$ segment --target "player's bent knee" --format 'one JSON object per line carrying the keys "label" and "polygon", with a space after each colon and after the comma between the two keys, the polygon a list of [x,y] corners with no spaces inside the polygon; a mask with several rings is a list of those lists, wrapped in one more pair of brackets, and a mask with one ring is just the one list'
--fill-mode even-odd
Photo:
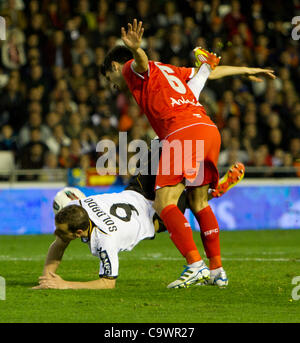
{"label": "player's bent knee", "polygon": [[195,202],[190,202],[190,206],[191,210],[195,213],[197,213],[202,210],[208,206],[209,206],[208,202],[206,201],[193,201]]}
{"label": "player's bent knee", "polygon": [[161,210],[161,206],[159,205],[158,201],[154,201],[152,206],[153,206],[154,209],[156,213],[160,214]]}
{"label": "player's bent knee", "polygon": [[157,200],[155,200],[153,204],[153,207],[155,211],[159,216],[160,214],[164,208],[171,204],[166,201],[162,201],[159,199]]}
{"label": "player's bent knee", "polygon": [[194,213],[197,213],[205,208],[210,204],[208,204],[208,200],[206,197],[206,199],[204,198],[192,196],[189,193],[189,199],[188,197],[189,203],[189,205],[191,209]]}
{"label": "player's bent knee", "polygon": [[153,205],[152,205],[157,214],[160,215],[160,214],[164,208],[170,205],[177,205],[178,199],[176,198],[171,198],[173,197],[166,198],[156,197],[154,202]]}
{"label": "player's bent knee", "polygon": [[170,205],[176,205],[177,207],[178,200],[183,190],[181,186],[179,185],[180,186],[172,187],[168,187],[162,188],[156,191],[156,194],[155,199],[153,205],[154,210],[155,208],[156,213],[160,214],[164,208]]}

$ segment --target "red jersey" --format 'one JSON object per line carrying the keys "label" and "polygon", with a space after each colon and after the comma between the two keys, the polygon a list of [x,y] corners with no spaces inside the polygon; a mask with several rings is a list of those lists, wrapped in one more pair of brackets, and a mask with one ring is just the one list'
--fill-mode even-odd
{"label": "red jersey", "polygon": [[186,82],[193,76],[194,68],[177,67],[159,62],[149,61],[148,70],[141,74],[135,72],[132,66],[133,60],[129,60],[123,67],[122,73],[131,92],[139,106],[146,115],[154,130],[160,139],[164,139],[174,132],[180,129],[201,123],[215,125],[206,114],[204,107],[198,102],[193,93],[188,86]]}

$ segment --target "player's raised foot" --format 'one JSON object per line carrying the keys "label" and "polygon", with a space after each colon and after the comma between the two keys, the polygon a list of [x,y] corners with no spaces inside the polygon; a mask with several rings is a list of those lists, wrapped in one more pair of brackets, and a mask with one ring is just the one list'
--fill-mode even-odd
{"label": "player's raised foot", "polygon": [[219,64],[221,57],[219,57],[214,53],[212,53],[206,50],[201,47],[197,47],[192,51],[194,52],[195,60],[195,66],[200,68],[202,64],[208,64],[211,68],[213,70]]}
{"label": "player's raised foot", "polygon": [[210,272],[204,261],[201,261],[201,264],[197,267],[193,267],[185,266],[185,268],[178,279],[168,285],[167,288],[187,288],[197,282],[208,280],[210,277]]}
{"label": "player's raised foot", "polygon": [[221,287],[219,288],[223,288],[227,286],[228,284],[228,279],[225,270],[222,268],[224,267],[221,267],[210,271],[210,279],[206,280],[203,280],[196,283],[197,286],[211,285]]}
{"label": "player's raised foot", "polygon": [[243,163],[239,162],[235,163],[237,164],[232,165],[226,173],[220,180],[216,189],[211,192],[212,197],[219,197],[221,196],[229,190],[240,182],[244,177],[245,171],[245,167]]}

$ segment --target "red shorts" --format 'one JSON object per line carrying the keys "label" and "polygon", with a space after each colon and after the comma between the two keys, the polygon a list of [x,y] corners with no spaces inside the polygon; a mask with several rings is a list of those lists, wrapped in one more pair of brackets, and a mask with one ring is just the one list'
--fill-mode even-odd
{"label": "red shorts", "polygon": [[155,190],[167,186],[175,185],[179,183],[184,179],[187,187],[196,187],[209,184],[211,188],[215,189],[218,183],[219,175],[217,165],[221,142],[220,134],[216,126],[212,124],[203,124],[205,123],[187,127],[172,134],[163,141],[162,152],[160,158],[158,170],[156,178]]}

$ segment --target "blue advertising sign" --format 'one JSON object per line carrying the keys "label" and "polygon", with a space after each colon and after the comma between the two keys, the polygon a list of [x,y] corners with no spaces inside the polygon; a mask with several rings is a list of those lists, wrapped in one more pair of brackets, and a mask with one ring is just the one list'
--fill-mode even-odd
{"label": "blue advertising sign", "polygon": [[[210,204],[218,220],[221,230],[239,230],[280,229],[300,229],[300,186],[258,186],[251,186],[235,187],[219,199],[213,199]],[[54,233],[54,214],[52,208],[53,199],[56,193],[60,189],[41,188],[39,189],[4,189],[0,190],[0,214],[1,218],[0,227],[0,234],[12,235],[25,234],[33,234]],[[87,196],[92,194],[103,193],[119,192],[123,190],[124,186],[109,186],[111,187],[84,188],[80,188]],[[199,230],[199,227],[191,212],[187,210],[186,215],[193,229]]]}

